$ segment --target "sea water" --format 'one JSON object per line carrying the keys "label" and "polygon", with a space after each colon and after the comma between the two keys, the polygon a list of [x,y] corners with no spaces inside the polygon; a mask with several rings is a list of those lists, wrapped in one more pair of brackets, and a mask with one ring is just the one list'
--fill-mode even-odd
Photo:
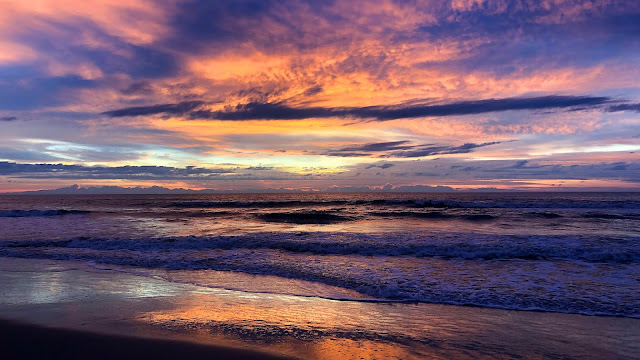
{"label": "sea water", "polygon": [[297,194],[120,195],[68,196],[38,195],[0,196],[0,257],[52,259],[82,261],[98,269],[115,269],[177,282],[253,292],[283,294],[367,302],[435,303],[507,309],[640,318],[640,193],[541,193],[349,194],[305,193]]}

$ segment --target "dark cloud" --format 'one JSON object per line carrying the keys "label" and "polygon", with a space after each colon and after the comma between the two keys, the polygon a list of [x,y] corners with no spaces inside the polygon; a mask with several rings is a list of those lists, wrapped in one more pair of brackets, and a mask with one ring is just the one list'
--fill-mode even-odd
{"label": "dark cloud", "polygon": [[578,106],[589,106],[598,107],[613,100],[606,97],[576,96],[556,96],[548,96],[524,98],[489,99],[473,101],[464,101],[447,104],[437,105],[416,105],[400,107],[396,108],[392,107],[379,107],[365,108],[360,111],[364,118],[374,118],[378,120],[388,120],[419,117],[434,116],[447,116],[466,115],[517,110],[534,110],[572,108]]}
{"label": "dark cloud", "polygon": [[611,164],[612,165],[611,170],[618,170],[623,171],[628,169],[630,165],[630,164],[623,162],[620,162]]}
{"label": "dark cloud", "polygon": [[[403,141],[383,142],[362,144],[349,146],[339,149],[331,150],[325,153],[324,155],[340,157],[366,157],[374,155],[376,153],[393,151],[398,150],[406,150],[415,148],[418,145],[412,145],[408,143],[410,142],[405,140]],[[375,165],[371,167],[376,167]]]}
{"label": "dark cloud", "polygon": [[[63,63],[72,64],[91,63],[99,68],[104,75],[125,74],[135,79],[143,79],[167,77],[177,74],[180,70],[180,65],[174,52],[165,50],[156,44],[142,45],[135,44],[122,37],[115,36],[109,32],[108,28],[102,27],[98,24],[87,21],[75,22],[71,21],[63,22],[47,22],[56,31],[32,31],[26,30],[20,38],[21,43],[26,44],[40,53],[47,54],[51,58]],[[108,46],[88,46],[67,40],[76,38],[80,34],[90,34],[93,41],[103,44],[108,44]],[[121,11],[118,16],[129,18],[132,22],[139,21],[138,16]]]}
{"label": "dark cloud", "polygon": [[580,165],[576,164],[567,165],[561,164],[542,164],[525,160],[511,162],[507,161],[481,161],[465,162],[473,165],[478,164],[477,169],[465,175],[469,179],[520,179],[524,180],[529,179],[560,179],[575,180],[598,179],[613,179],[630,182],[640,182],[640,163],[624,162],[589,164],[584,164]]}
{"label": "dark cloud", "polygon": [[[113,89],[125,77],[139,83],[148,79],[155,79],[176,76],[182,69],[174,52],[169,52],[153,44],[142,46],[129,43],[126,39],[110,34],[108,29],[90,21],[81,21],[79,16],[75,21],[53,21],[34,12],[29,22],[44,24],[52,31],[44,31],[37,26],[25,25],[13,40],[41,55],[39,59],[22,63],[0,66],[0,109],[31,110],[83,101],[80,91],[84,89]],[[79,74],[66,74],[52,77],[50,66],[57,63],[67,65],[71,68],[76,67],[80,70],[88,65],[93,69],[99,70],[100,76],[87,77]],[[79,34],[102,46],[87,46],[85,41],[77,41]],[[130,17],[133,22],[139,18],[123,11],[118,16]],[[136,91],[135,87],[124,91]]]}
{"label": "dark cloud", "polygon": [[628,103],[626,104],[620,104],[609,106],[606,110],[610,112],[631,111],[640,112],[640,103]]}
{"label": "dark cloud", "polygon": [[69,102],[75,97],[69,94],[75,90],[86,89],[95,89],[101,85],[98,81],[84,79],[75,75],[52,77],[26,77],[4,78],[5,71],[0,72],[0,79],[2,86],[0,86],[0,109],[9,110],[30,110],[44,106],[54,106],[64,104]]}
{"label": "dark cloud", "polygon": [[[469,153],[478,148],[498,144],[502,142],[489,142],[478,144],[472,143],[468,143],[458,146],[454,146],[427,144],[410,145],[408,141],[397,141],[393,142],[387,142],[375,143],[346,147],[341,149],[327,151],[324,155],[340,157],[366,157],[373,156],[383,158],[408,158],[438,155]],[[377,167],[383,169],[394,166],[392,164],[384,164],[380,166],[374,165],[367,166],[366,169]]]}
{"label": "dark cloud", "polygon": [[[250,44],[254,48],[264,53],[277,53],[292,49],[316,49],[332,37],[326,30],[334,24],[345,24],[350,20],[346,17],[338,15],[333,11],[327,11],[334,2],[317,0],[191,0],[180,3],[171,24],[175,33],[164,41],[163,45],[174,50],[201,53],[219,53],[241,44]],[[309,12],[325,20],[327,25],[318,24],[310,29],[307,25]],[[343,36],[339,41],[345,41]]]}
{"label": "dark cloud", "polygon": [[290,120],[316,118],[349,118],[372,119],[380,121],[421,117],[454,116],[518,110],[572,109],[576,107],[585,108],[599,108],[614,101],[613,99],[606,97],[578,96],[566,96],[555,95],[549,96],[522,98],[488,99],[472,101],[462,101],[445,104],[432,105],[412,104],[393,106],[380,106],[341,108],[313,107],[297,108],[281,103],[263,103],[253,102],[245,104],[240,104],[220,111],[200,110],[194,110],[205,103],[196,101],[174,104],[167,104],[144,107],[127,108],[105,112],[104,114],[112,117],[146,115],[163,113],[176,114],[185,114],[191,119],[205,119],[229,121],[258,120]]}
{"label": "dark cloud", "polygon": [[385,151],[394,150],[400,150],[409,149],[415,147],[412,145],[406,145],[410,142],[406,141],[395,141],[393,142],[387,142],[371,143],[362,145],[346,147],[339,150],[339,151],[350,152],[356,151],[373,152]]}
{"label": "dark cloud", "polygon": [[596,5],[592,0],[577,0],[569,2],[556,1],[543,3],[537,0],[495,1],[489,0],[469,11],[461,11],[448,7],[443,7],[439,15],[441,22],[421,27],[420,31],[440,38],[445,37],[467,38],[477,36],[502,38],[512,34],[529,39],[542,38],[550,34],[555,35],[554,41],[562,41],[564,36],[584,39],[603,40],[622,36],[626,37],[640,33],[640,3],[615,0],[605,0]]}
{"label": "dark cloud", "polygon": [[9,162],[0,162],[0,175],[22,178],[67,179],[115,179],[138,180],[197,180],[218,179],[221,175],[234,173],[233,170],[218,168],[205,168],[190,166],[182,168],[159,166],[125,166],[113,167],[55,164],[24,164]]}
{"label": "dark cloud", "polygon": [[395,151],[385,154],[384,157],[409,158],[439,155],[470,153],[477,148],[499,144],[502,142],[487,142],[479,144],[472,143],[468,143],[458,146],[419,146],[414,148],[414,149],[402,151]]}
{"label": "dark cloud", "polygon": [[17,149],[12,147],[8,147],[0,146],[0,159],[12,160],[21,161],[62,161],[62,159],[58,157],[42,152],[27,150]]}
{"label": "dark cloud", "polygon": [[139,116],[144,115],[165,114],[174,115],[183,115],[205,104],[205,102],[199,101],[191,101],[187,102],[183,102],[175,104],[160,104],[148,106],[134,107],[125,108],[117,110],[109,111],[102,113],[105,115],[112,117]]}
{"label": "dark cloud", "polygon": [[422,64],[430,69],[441,67],[463,71],[483,70],[498,74],[573,66],[584,67],[593,65],[609,59],[625,60],[627,54],[640,46],[640,6],[637,2],[601,1],[596,5],[589,0],[581,0],[566,2],[542,2],[535,0],[520,0],[516,1],[486,1],[468,11],[460,11],[444,5],[437,15],[439,21],[422,26],[414,33],[406,35],[414,41],[420,41],[426,38],[436,41],[447,39],[464,40],[481,39],[480,45],[467,49],[465,58],[449,61]]}
{"label": "dark cloud", "polygon": [[343,157],[367,157],[372,155],[371,153],[355,152],[348,152],[334,151],[330,151],[323,154],[328,156]]}
{"label": "dark cloud", "polygon": [[393,163],[385,163],[380,165],[373,164],[366,166],[365,169],[369,169],[376,168],[385,169],[390,168],[396,165],[392,164]]}
{"label": "dark cloud", "polygon": [[152,87],[150,83],[146,81],[138,81],[140,82],[135,82],[131,84],[125,88],[119,91],[123,94],[128,95],[149,95],[153,93]]}
{"label": "dark cloud", "polygon": [[[570,165],[562,165],[552,164],[546,165],[534,164],[517,168],[498,168],[491,170],[491,176],[496,176],[500,177],[499,173],[502,172],[508,173],[513,178],[525,179],[523,178],[538,179],[571,179],[575,180],[594,179],[616,179],[633,182],[640,182],[640,164],[629,162],[618,162],[614,163],[605,163],[578,165],[574,164]],[[484,169],[486,173],[490,169]]]}
{"label": "dark cloud", "polygon": [[306,90],[305,90],[303,94],[306,96],[312,96],[320,93],[323,91],[323,87],[321,85],[317,85],[311,87]]}
{"label": "dark cloud", "polygon": [[264,103],[253,102],[245,104],[240,104],[225,110],[219,111],[200,110],[191,112],[188,117],[191,119],[201,119],[224,120],[238,121],[247,120],[292,120],[314,118],[319,118],[342,117],[349,116],[348,109],[339,109],[318,107],[298,108],[294,108],[281,103]]}
{"label": "dark cloud", "polygon": [[6,122],[12,121],[16,121],[17,119],[17,117],[15,116],[7,116],[3,117],[0,117],[0,121],[8,121]]}
{"label": "dark cloud", "polygon": [[113,51],[98,49],[74,48],[70,49],[75,54],[80,57],[86,58],[96,65],[106,74],[126,74],[137,79],[144,79],[168,77],[180,73],[180,66],[175,56],[162,50],[149,47],[140,46],[119,42],[118,46],[122,51],[118,53],[114,53]]}
{"label": "dark cloud", "polygon": [[174,36],[166,40],[167,44],[175,49],[194,51],[209,51],[211,45],[216,44],[238,42],[245,42],[252,37],[252,29],[256,24],[259,16],[265,14],[272,6],[274,2],[267,0],[220,0],[216,1],[192,0],[183,3],[177,10],[173,20]]}
{"label": "dark cloud", "polygon": [[[384,172],[366,177],[367,173],[362,171],[361,181],[384,181],[389,182],[401,177],[414,180],[402,180],[409,182],[417,183],[427,177],[431,183],[449,183],[464,184],[475,183],[479,181],[497,184],[505,184],[521,186],[528,181],[543,180],[583,180],[606,179],[631,183],[640,183],[640,162],[634,161],[605,162],[590,164],[567,164],[560,161],[554,161],[554,157],[528,161],[500,160],[476,160],[442,156],[428,161],[388,161],[395,165],[391,173]],[[366,165],[355,166],[353,171],[361,172]]]}

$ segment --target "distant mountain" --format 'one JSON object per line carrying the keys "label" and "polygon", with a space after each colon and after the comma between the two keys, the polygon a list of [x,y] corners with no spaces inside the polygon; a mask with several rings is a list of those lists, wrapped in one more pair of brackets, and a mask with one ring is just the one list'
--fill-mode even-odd
{"label": "distant mountain", "polygon": [[235,190],[224,190],[208,189],[198,190],[179,188],[172,189],[160,186],[142,187],[123,187],[117,186],[83,187],[76,184],[70,186],[56,189],[19,192],[10,193],[14,195],[88,195],[147,194],[153,195],[166,194],[208,194],[231,193],[308,193],[312,192],[339,193],[385,192],[403,192],[426,193],[441,192],[480,191],[485,192],[506,191],[495,188],[485,188],[458,190],[447,186],[428,186],[424,185],[404,186],[395,187],[390,184],[380,187],[353,187],[349,186],[341,187],[337,186],[318,191],[314,190],[288,189],[283,188],[251,189],[239,191]]}
{"label": "distant mountain", "polygon": [[395,187],[390,184],[388,184],[382,187],[372,187],[368,186],[362,187],[353,187],[349,186],[341,187],[330,187],[322,192],[337,192],[341,193],[368,192],[416,192],[420,193],[425,192],[456,192],[459,190],[446,186],[428,186],[424,185],[402,186]]}
{"label": "distant mountain", "polygon": [[[19,192],[10,193],[14,195],[97,195],[138,194],[148,194],[152,195],[165,194],[203,194],[226,193],[236,193],[241,191],[229,190],[224,190],[206,189],[198,190],[179,188],[172,189],[160,186],[142,187],[129,187],[111,186],[89,187],[83,187],[76,184],[70,186],[56,189]],[[241,192],[258,193],[291,193],[306,192],[302,190],[292,190],[281,188],[279,189],[256,189],[243,191]]]}
{"label": "distant mountain", "polygon": [[81,195],[104,194],[179,194],[206,193],[215,192],[215,190],[193,190],[180,188],[172,189],[158,186],[146,187],[126,187],[112,186],[90,187],[81,187],[76,184],[70,186],[56,189],[19,192],[12,194],[35,195]]}

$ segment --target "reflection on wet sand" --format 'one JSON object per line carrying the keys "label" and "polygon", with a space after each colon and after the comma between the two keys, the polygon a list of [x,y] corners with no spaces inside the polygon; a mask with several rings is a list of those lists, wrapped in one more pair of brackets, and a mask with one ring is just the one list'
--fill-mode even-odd
{"label": "reflection on wet sand", "polygon": [[601,317],[426,304],[384,303],[330,300],[321,298],[246,292],[202,287],[189,284],[170,282],[156,276],[141,276],[129,273],[88,267],[80,263],[16,259],[0,259],[0,288],[4,289],[0,302],[0,317],[43,325],[114,334],[124,334],[248,348],[312,359],[516,358],[633,358],[640,353],[640,319]]}
{"label": "reflection on wet sand", "polygon": [[[330,300],[279,295],[230,293],[216,295],[194,294],[176,299],[175,308],[148,312],[140,316],[140,321],[176,331],[195,330],[245,343],[250,342],[258,347],[309,359],[346,359],[476,358],[553,358],[578,354],[585,358],[609,357],[621,351],[629,344],[621,341],[620,334],[626,334],[640,338],[634,331],[640,328],[638,320],[526,312],[519,312],[440,305],[414,304],[393,304]],[[638,349],[628,348],[630,354]]]}
{"label": "reflection on wet sand", "polygon": [[241,294],[232,297],[224,296],[213,298],[207,295],[192,295],[176,302],[173,310],[153,311],[142,316],[139,320],[178,330],[182,328],[195,328],[204,329],[215,334],[224,334],[232,338],[257,344],[279,352],[294,355],[300,355],[304,358],[356,358],[408,358],[431,353],[431,349],[422,342],[420,332],[424,334],[436,332],[439,330],[423,323],[407,332],[401,334],[391,318],[380,312],[380,306],[365,303],[329,301],[323,299],[301,298],[282,296]]}

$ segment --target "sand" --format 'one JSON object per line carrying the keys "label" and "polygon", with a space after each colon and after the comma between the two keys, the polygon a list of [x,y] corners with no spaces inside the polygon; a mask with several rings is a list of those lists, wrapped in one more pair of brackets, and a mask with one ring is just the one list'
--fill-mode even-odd
{"label": "sand", "polygon": [[204,345],[191,342],[128,336],[111,335],[100,333],[46,327],[6,320],[0,322],[0,344],[4,359],[125,359],[129,358],[144,359],[252,359],[287,359],[282,356],[275,356],[267,353],[213,345]]}
{"label": "sand", "polygon": [[[631,359],[640,357],[640,320],[636,319],[479,308],[430,304],[403,304],[342,301],[277,294],[256,293],[210,288],[166,281],[157,277],[94,268],[79,262],[0,258],[0,320],[0,344],[9,358],[167,358],[209,358],[220,359],[283,358],[290,357],[304,359],[532,358]],[[129,269],[143,274],[145,269]]]}

